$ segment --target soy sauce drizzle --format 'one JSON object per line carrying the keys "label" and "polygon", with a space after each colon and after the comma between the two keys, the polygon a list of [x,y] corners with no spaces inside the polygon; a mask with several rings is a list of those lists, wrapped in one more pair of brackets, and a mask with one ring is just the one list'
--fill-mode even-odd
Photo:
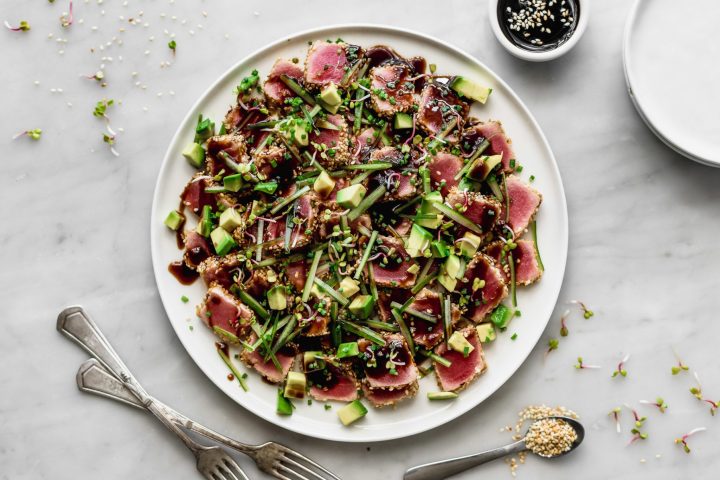
{"label": "soy sauce drizzle", "polygon": [[502,32],[513,44],[526,50],[535,51],[547,51],[557,48],[568,40],[576,30],[579,17],[581,13],[577,0],[500,0],[498,4],[498,18]]}

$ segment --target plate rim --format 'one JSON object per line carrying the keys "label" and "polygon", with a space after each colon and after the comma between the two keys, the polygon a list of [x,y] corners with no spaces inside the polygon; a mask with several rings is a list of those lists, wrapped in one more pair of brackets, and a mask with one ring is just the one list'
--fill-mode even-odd
{"label": "plate rim", "polygon": [[635,109],[643,121],[653,134],[667,146],[677,153],[700,164],[716,168],[720,168],[720,160],[713,160],[696,154],[672,141],[662,133],[661,129],[655,125],[643,109],[639,99],[635,96],[631,76],[631,56],[629,52],[631,39],[641,6],[645,3],[643,0],[636,0],[632,6],[625,25],[623,33],[623,44],[622,49],[623,71],[626,84],[626,89],[629,96]]}
{"label": "plate rim", "polygon": [[[161,184],[171,163],[170,152],[179,139],[183,125],[192,117],[199,106],[217,87],[251,58],[266,50],[272,49],[297,37],[316,35],[344,30],[371,30],[381,33],[399,34],[424,41],[428,41],[454,52],[491,75],[505,89],[529,121],[541,144],[546,150],[552,161],[552,171],[558,186],[559,199],[561,208],[559,212],[563,231],[559,234],[560,242],[560,254],[557,269],[560,275],[557,284],[550,293],[553,300],[553,311],[557,302],[564,280],[568,254],[569,232],[569,221],[567,200],[558,163],[547,138],[536,119],[527,106],[500,75],[469,53],[455,45],[430,35],[411,29],[384,24],[359,22],[336,24],[311,28],[295,32],[281,37],[254,50],[235,62],[218,77],[197,99],[189,108],[187,114],[183,117],[169,143],[156,179],[152,200],[150,220],[150,240],[151,259],[156,287],[167,318],[176,336],[193,362],[214,385],[240,407],[255,416],[286,430],[308,437],[344,443],[373,443],[411,437],[437,428],[455,420],[481,404],[497,392],[523,366],[542,337],[542,332],[534,345],[516,367],[503,378],[492,391],[476,402],[471,402],[455,410],[451,417],[440,421],[420,423],[416,428],[410,428],[398,433],[389,433],[382,431],[366,431],[363,436],[348,436],[339,438],[319,431],[307,432],[290,423],[282,422],[280,418],[267,412],[254,410],[243,404],[218,385],[205,364],[196,359],[185,339],[180,333],[170,317],[167,302],[160,285],[162,275],[166,273],[166,269],[159,266],[156,260],[160,256],[156,251],[158,244],[155,225],[161,221],[158,206],[160,199]],[[544,321],[543,332],[547,327],[552,316],[552,310]]]}

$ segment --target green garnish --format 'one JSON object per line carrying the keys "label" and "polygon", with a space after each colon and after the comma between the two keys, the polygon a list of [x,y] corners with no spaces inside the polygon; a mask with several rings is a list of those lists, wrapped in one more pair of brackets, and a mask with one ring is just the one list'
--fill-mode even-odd
{"label": "green garnish", "polygon": [[257,70],[253,70],[249,76],[243,78],[240,83],[236,88],[234,92],[236,94],[243,94],[248,92],[259,83],[259,74]]}
{"label": "green garnish", "polygon": [[322,250],[315,251],[311,267],[307,276],[302,295],[302,302],[307,302],[309,298],[312,288],[319,263],[322,256]]}
{"label": "green garnish", "polygon": [[176,51],[177,42],[173,39],[168,43],[168,47],[171,51],[172,49],[173,55]]}
{"label": "green garnish", "polygon": [[360,262],[353,278],[358,281],[362,275],[363,270],[368,259],[370,255],[372,249],[378,236],[378,232],[375,230],[373,230],[368,241],[367,245]]}
{"label": "green garnish", "polygon": [[222,348],[217,348],[217,351],[220,357],[230,370],[235,378],[237,379],[241,387],[245,392],[249,391],[249,388],[245,379],[246,377],[238,371],[230,359],[225,353]]}

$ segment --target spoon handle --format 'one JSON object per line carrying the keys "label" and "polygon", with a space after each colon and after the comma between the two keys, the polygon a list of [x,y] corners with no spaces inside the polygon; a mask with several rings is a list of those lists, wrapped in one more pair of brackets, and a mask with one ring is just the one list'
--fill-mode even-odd
{"label": "spoon handle", "polygon": [[438,461],[413,467],[406,471],[403,478],[405,480],[441,480],[471,468],[497,459],[510,454],[518,453],[526,449],[524,439],[502,447],[489,450],[475,454]]}

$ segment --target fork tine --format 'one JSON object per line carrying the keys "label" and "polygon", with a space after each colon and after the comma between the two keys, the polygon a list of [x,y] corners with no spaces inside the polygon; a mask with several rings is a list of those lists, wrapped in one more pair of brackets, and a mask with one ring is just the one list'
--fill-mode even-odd
{"label": "fork tine", "polygon": [[276,478],[280,480],[293,480],[288,477],[282,474],[275,469],[272,469],[270,473]]}
{"label": "fork tine", "polygon": [[[222,460],[225,465],[229,471],[233,474],[233,480],[249,480],[247,476],[235,460],[230,457],[227,457]],[[237,475],[234,473],[237,472]]]}
{"label": "fork tine", "polygon": [[238,478],[226,464],[224,464],[228,461],[226,460],[220,464],[222,465],[217,466],[218,470],[222,472],[224,470],[227,475],[225,475],[225,478],[231,480],[238,480]]}
{"label": "fork tine", "polygon": [[326,478],[311,470],[305,466],[298,462],[288,457],[284,457],[282,461],[287,463],[303,471],[311,476],[311,478],[318,480],[326,480]]}
{"label": "fork tine", "polygon": [[329,476],[333,480],[341,480],[340,478],[326,468],[318,464],[309,458],[303,455],[296,451],[286,448],[284,451],[285,458],[289,459],[290,455],[292,455],[297,459],[301,460],[314,468],[324,473]]}
{"label": "fork tine", "polygon": [[291,469],[281,463],[276,464],[276,469],[281,470],[282,470],[291,474],[297,478],[297,480],[310,480],[310,479]]}

